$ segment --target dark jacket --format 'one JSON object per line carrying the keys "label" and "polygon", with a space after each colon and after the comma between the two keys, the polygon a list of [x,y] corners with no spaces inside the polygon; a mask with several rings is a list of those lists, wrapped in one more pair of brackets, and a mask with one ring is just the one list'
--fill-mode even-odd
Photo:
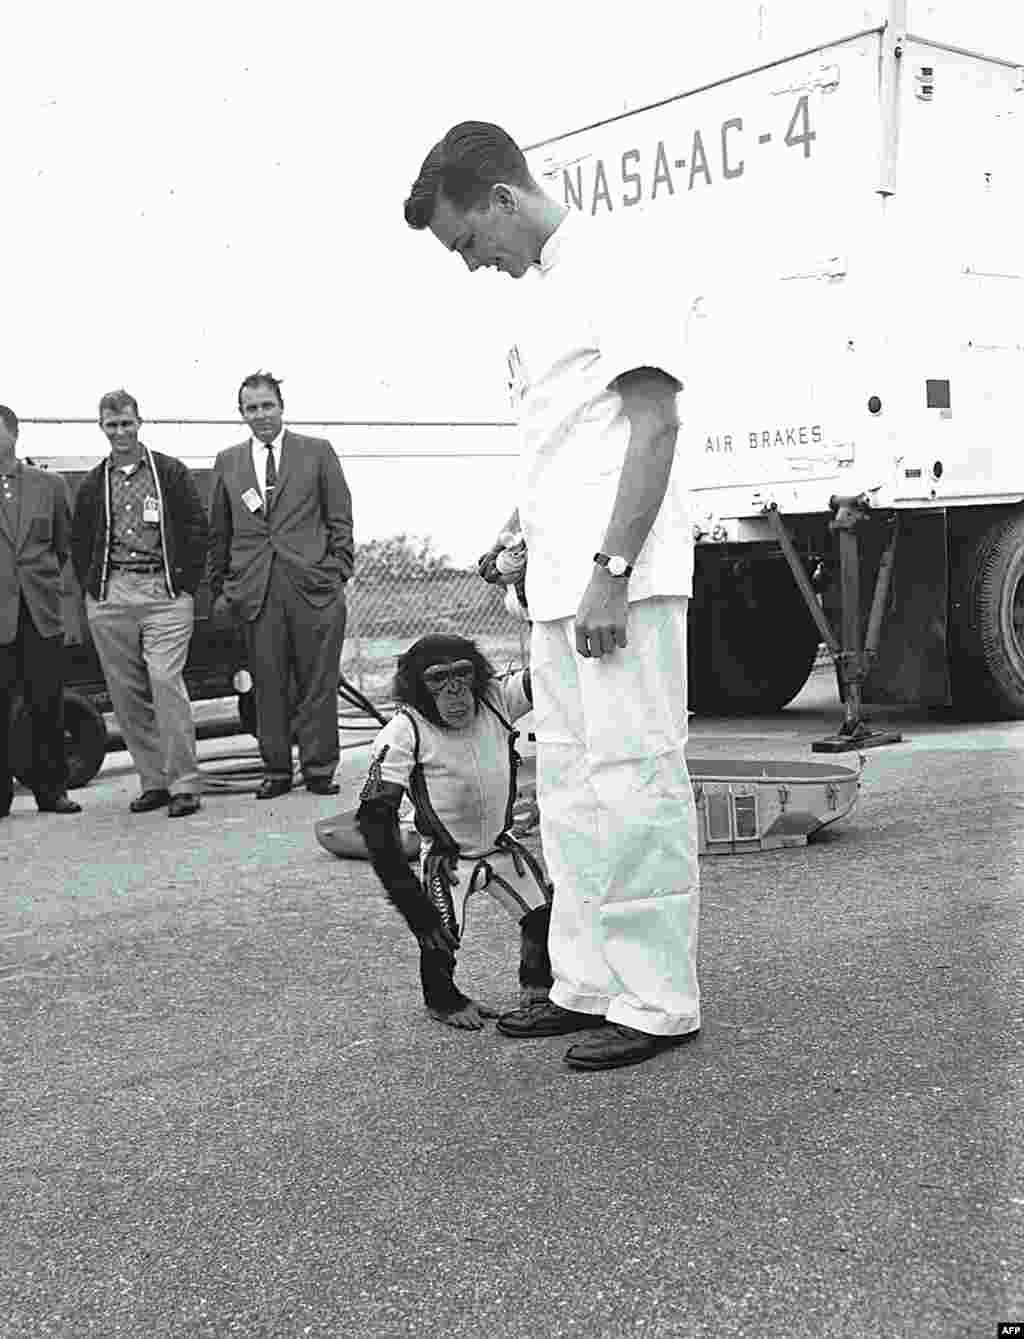
{"label": "dark jacket", "polygon": [[17,469],[21,495],[19,519],[15,532],[9,525],[6,509],[0,504],[0,646],[12,642],[17,635],[20,597],[24,599],[36,629],[41,637],[55,637],[63,632],[63,582],[61,570],[68,557],[70,532],[70,513],[67,484],[60,475],[18,462]]}
{"label": "dark jacket", "polygon": [[260,496],[253,464],[250,439],[220,452],[214,464],[210,513],[210,590],[213,601],[223,592],[244,620],[254,621],[263,607],[273,562],[277,557],[287,568],[293,587],[311,606],[323,608],[334,601],[353,570],[353,535],[351,495],[340,463],[330,442],[285,430],[276,487],[269,513],[262,504],[253,512],[242,499],[247,492]]}
{"label": "dark jacket", "polygon": [[[178,459],[144,447],[155,480],[162,518],[162,552],[165,581],[170,595],[174,597],[183,592],[194,595],[205,568],[208,528],[204,507],[189,469]],[[109,575],[112,532],[109,468],[109,456],[86,475],[78,489],[72,524],[71,549],[72,564],[82,588],[98,600],[105,599]]]}

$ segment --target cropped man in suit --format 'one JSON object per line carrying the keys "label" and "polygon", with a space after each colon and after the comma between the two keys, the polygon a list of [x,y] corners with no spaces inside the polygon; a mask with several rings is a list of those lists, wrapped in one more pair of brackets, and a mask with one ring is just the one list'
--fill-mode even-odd
{"label": "cropped man in suit", "polygon": [[[337,684],[346,617],[345,585],[354,567],[351,496],[338,457],[327,440],[300,435],[284,428],[280,381],[262,370],[245,377],[238,392],[238,408],[252,436],[218,454],[214,467],[210,514],[210,588],[213,601],[223,595],[243,622],[257,705],[259,741],[265,775],[255,795],[268,800],[292,789],[291,738],[295,729],[306,789],[322,796],[339,792],[333,778],[338,761]],[[293,717],[293,680],[297,698]]]}
{"label": "cropped man in suit", "polygon": [[9,755],[9,725],[13,687],[20,681],[30,717],[33,753],[29,780],[39,811],[66,814],[81,813],[81,806],[67,797],[63,716],[63,677],[64,645],[62,568],[70,551],[70,511],[67,487],[61,476],[19,462],[15,453],[20,423],[8,407],[0,405],[0,819],[7,816],[11,810],[13,787]]}

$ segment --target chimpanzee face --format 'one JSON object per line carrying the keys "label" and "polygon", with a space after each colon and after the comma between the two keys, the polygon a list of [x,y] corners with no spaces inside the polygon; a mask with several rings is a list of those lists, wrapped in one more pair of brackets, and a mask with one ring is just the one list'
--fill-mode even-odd
{"label": "chimpanzee face", "polygon": [[476,703],[474,695],[475,671],[473,664],[468,659],[429,665],[423,672],[423,681],[434,701],[442,721],[450,728],[465,727],[473,721],[476,711]]}

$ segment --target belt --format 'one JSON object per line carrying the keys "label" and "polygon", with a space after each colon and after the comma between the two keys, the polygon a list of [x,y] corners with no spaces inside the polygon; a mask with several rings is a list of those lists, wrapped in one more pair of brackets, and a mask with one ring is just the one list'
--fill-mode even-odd
{"label": "belt", "polygon": [[163,573],[163,564],[159,562],[144,564],[125,564],[112,562],[110,565],[112,571],[125,572],[137,574],[150,574]]}

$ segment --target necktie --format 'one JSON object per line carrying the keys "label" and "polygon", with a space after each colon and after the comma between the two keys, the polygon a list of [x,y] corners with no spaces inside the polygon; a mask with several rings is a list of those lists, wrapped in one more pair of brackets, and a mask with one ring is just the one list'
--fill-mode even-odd
{"label": "necktie", "polygon": [[271,444],[265,444],[267,452],[265,483],[265,508],[269,511],[277,483],[277,473],[272,446]]}

